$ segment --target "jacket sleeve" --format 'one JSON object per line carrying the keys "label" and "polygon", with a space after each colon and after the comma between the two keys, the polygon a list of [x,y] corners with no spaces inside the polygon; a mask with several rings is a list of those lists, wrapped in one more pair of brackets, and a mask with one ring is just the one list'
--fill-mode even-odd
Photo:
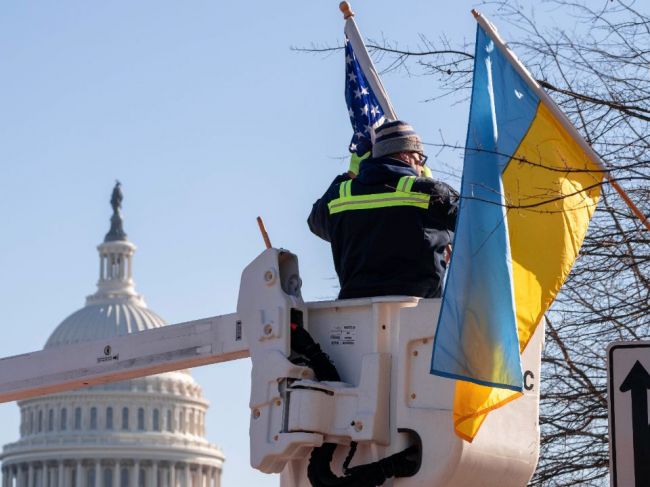
{"label": "jacket sleeve", "polygon": [[339,189],[338,188],[340,183],[351,178],[346,173],[336,177],[322,197],[315,202],[308,218],[308,224],[311,232],[330,243],[331,239],[329,232],[329,212],[328,203],[337,197]]}
{"label": "jacket sleeve", "polygon": [[447,224],[447,229],[455,232],[458,212],[458,207],[460,199],[459,193],[452,188],[448,186],[448,201]]}
{"label": "jacket sleeve", "polygon": [[459,199],[459,195],[457,191],[445,183],[427,178],[418,178],[415,183],[413,189],[431,195],[431,199],[429,209],[430,216],[440,225],[446,230],[455,231],[458,211]]}

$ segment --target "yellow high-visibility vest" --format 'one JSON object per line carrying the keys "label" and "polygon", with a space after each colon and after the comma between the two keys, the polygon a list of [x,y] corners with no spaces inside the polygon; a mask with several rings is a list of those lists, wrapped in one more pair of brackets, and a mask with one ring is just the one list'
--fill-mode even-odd
{"label": "yellow high-visibility vest", "polygon": [[399,179],[395,192],[359,195],[351,195],[351,188],[352,180],[348,180],[339,184],[339,197],[329,202],[328,205],[330,215],[346,211],[372,209],[388,207],[407,206],[411,206],[426,209],[429,207],[430,195],[411,191],[412,186],[416,178],[415,176],[404,176]]}

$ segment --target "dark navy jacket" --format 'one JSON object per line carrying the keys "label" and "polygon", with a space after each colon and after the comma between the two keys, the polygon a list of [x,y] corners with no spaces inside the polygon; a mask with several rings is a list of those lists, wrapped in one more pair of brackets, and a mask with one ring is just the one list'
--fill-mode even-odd
{"label": "dark navy jacket", "polygon": [[[330,214],[328,203],[339,197],[339,185],[350,178],[346,174],[336,178],[323,196],[313,206],[308,222],[311,231],[331,244],[335,267],[341,287],[339,298],[344,299],[348,298],[390,295],[407,295],[423,297],[440,297],[441,285],[445,270],[444,249],[452,240],[457,214],[458,194],[447,184],[428,178],[417,178],[410,191],[431,195],[428,209],[411,206],[397,206],[354,210]],[[351,183],[351,195],[364,195],[394,192],[401,176],[416,176],[415,170],[401,161],[385,157],[363,161],[358,175]]]}

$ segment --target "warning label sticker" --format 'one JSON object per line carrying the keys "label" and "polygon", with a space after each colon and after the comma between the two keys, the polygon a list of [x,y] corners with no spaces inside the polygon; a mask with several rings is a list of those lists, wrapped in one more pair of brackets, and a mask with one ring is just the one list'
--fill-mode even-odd
{"label": "warning label sticker", "polygon": [[355,345],[357,337],[356,325],[336,325],[331,329],[330,334],[330,341],[331,345]]}

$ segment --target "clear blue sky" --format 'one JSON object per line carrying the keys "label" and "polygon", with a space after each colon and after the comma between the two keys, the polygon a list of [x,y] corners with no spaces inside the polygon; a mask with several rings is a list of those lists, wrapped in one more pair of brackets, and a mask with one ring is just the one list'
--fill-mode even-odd
{"label": "clear blue sky", "polygon": [[[310,234],[304,222],[313,202],[348,164],[343,161],[351,133],[343,96],[344,54],[324,56],[293,53],[289,46],[309,46],[311,42],[335,44],[342,40],[343,23],[337,1],[301,2],[128,1],[94,2],[61,0],[56,2],[4,2],[0,11],[0,215],[2,226],[0,261],[1,357],[40,349],[59,322],[84,304],[85,296],[94,292],[98,269],[96,247],[108,229],[110,192],[116,178],[123,182],[125,229],[139,249],[134,261],[136,286],[154,310],[171,323],[235,311],[241,269],[264,248],[254,218],[263,215],[274,245],[288,248],[299,256],[306,300],[324,299],[336,295],[336,281],[328,245]],[[248,361],[193,370],[212,405],[207,420],[208,437],[226,453],[223,486],[277,486],[277,477],[266,477],[248,467]],[[359,25],[366,38],[399,40],[402,46],[416,46],[421,32],[434,40],[444,33],[452,42],[473,41],[475,24],[469,10],[477,2],[389,1],[353,1]],[[411,122],[427,142],[440,142],[440,130],[448,142],[463,142],[468,104],[422,103],[437,90],[434,79],[410,77],[404,72],[385,75],[384,82],[400,117]],[[0,445],[18,438],[18,408],[13,404],[0,405]],[[459,167],[456,154],[448,153],[441,162]]]}

